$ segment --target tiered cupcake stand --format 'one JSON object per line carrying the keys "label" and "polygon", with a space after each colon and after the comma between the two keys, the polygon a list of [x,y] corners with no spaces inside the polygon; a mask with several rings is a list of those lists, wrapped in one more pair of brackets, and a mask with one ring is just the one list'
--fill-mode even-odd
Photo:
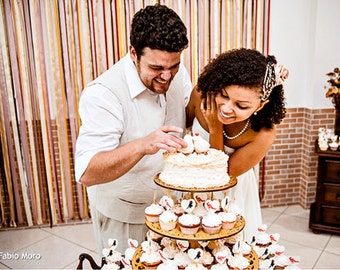
{"label": "tiered cupcake stand", "polygon": [[[162,230],[160,226],[159,222],[152,223],[147,220],[145,221],[148,228],[158,234],[174,239],[182,240],[186,240],[192,243],[198,243],[198,241],[211,241],[220,239],[230,237],[242,231],[245,225],[245,221],[242,216],[236,223],[232,229],[228,230],[221,229],[219,233],[211,235],[204,232],[202,228],[199,229],[198,232],[192,235],[183,234],[180,229],[178,223],[176,228],[170,231]],[[224,186],[213,188],[207,188],[197,189],[173,187],[165,183],[156,175],[154,178],[154,182],[158,185],[166,189],[170,189],[175,190],[182,192],[190,192],[194,193],[205,192],[213,192],[225,190],[234,187],[237,183],[237,179],[231,176],[229,183]],[[132,262],[132,269],[143,269],[145,268],[141,262],[140,263],[140,258],[142,254],[142,248],[138,247],[134,255]],[[258,269],[258,258],[256,253],[253,249],[249,257],[249,265],[247,269]]]}

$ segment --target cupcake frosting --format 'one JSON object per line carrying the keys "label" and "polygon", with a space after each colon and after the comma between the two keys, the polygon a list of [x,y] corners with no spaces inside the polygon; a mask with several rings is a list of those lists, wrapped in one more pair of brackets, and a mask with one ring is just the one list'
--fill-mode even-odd
{"label": "cupcake frosting", "polygon": [[228,259],[228,263],[231,267],[235,268],[244,269],[248,267],[249,265],[249,260],[244,257],[240,255],[235,255],[237,256],[233,256]]}
{"label": "cupcake frosting", "polygon": [[168,210],[165,211],[160,215],[159,219],[164,222],[172,222],[177,221],[177,215],[175,215],[172,211]]}
{"label": "cupcake frosting", "polygon": [[146,252],[142,253],[142,254],[140,258],[141,263],[142,262],[145,262],[150,264],[157,263],[161,261],[161,258],[158,252],[154,251],[149,251],[151,252]]}
{"label": "cupcake frosting", "polygon": [[204,224],[206,226],[210,226],[212,227],[221,225],[222,221],[221,217],[217,214],[209,214],[205,216],[204,216],[202,220],[202,224]]}
{"label": "cupcake frosting", "polygon": [[235,254],[239,254],[246,255],[250,253],[251,253],[251,246],[242,240],[238,240],[240,241],[237,241],[234,245],[232,249],[232,252]]}
{"label": "cupcake frosting", "polygon": [[221,212],[217,214],[221,217],[223,223],[224,222],[232,222],[236,221],[236,217],[235,213],[229,212]]}
{"label": "cupcake frosting", "polygon": [[179,267],[185,267],[192,262],[191,261],[191,260],[187,253],[184,252],[180,252],[178,253],[174,256],[174,260]]}
{"label": "cupcake frosting", "polygon": [[214,259],[214,257],[210,254],[212,253],[203,250],[203,254],[200,260],[198,261],[204,265],[211,265],[213,263]]}
{"label": "cupcake frosting", "polygon": [[274,258],[274,262],[275,266],[285,267],[286,266],[290,265],[291,263],[288,257],[289,256],[287,256],[283,254],[280,254],[282,255],[277,256]]}
{"label": "cupcake frosting", "polygon": [[154,203],[150,205],[151,206],[146,207],[145,212],[147,214],[153,215],[157,215],[161,214],[164,210],[165,209],[161,206],[157,204]]}
{"label": "cupcake frosting", "polygon": [[194,225],[198,225],[200,222],[200,218],[195,215],[191,214],[183,214],[185,215],[181,215],[178,220],[181,224],[189,226]]}

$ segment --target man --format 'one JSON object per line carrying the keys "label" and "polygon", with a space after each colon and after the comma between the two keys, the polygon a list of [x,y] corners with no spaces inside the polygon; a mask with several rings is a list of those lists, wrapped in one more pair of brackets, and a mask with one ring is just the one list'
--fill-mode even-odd
{"label": "man", "polygon": [[76,180],[86,186],[90,203],[92,220],[99,250],[107,246],[107,239],[112,238],[119,240],[118,249],[121,253],[126,249],[128,238],[144,241],[147,230],[144,219],[144,209],[151,204],[155,195],[162,196],[160,188],[153,183],[153,178],[162,168],[162,153],[166,150],[171,151],[187,146],[181,137],[185,126],[185,109],[192,87],[188,73],[181,62],[181,53],[188,46],[187,29],[177,14],[172,10],[163,5],[156,4],[139,10],[133,18],[131,27],[129,53],[85,88],[80,99],[79,112],[82,124],[76,146],[76,158],[75,162]]}

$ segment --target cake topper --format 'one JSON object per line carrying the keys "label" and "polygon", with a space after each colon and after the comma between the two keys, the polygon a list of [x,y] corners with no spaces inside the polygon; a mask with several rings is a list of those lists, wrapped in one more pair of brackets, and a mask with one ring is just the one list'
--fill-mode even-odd
{"label": "cake topper", "polygon": [[182,199],[181,206],[184,210],[185,212],[190,214],[191,213],[192,213],[196,206],[196,203],[194,199],[190,199],[186,200],[187,199],[183,200]]}

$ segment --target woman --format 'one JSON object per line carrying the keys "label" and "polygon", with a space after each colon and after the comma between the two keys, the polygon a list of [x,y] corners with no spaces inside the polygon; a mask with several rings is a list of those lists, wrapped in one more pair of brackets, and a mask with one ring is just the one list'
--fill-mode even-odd
{"label": "woman", "polygon": [[208,136],[211,147],[222,150],[229,154],[228,174],[238,178],[238,183],[235,187],[228,190],[228,198],[239,206],[246,221],[244,232],[244,239],[248,241],[257,233],[257,229],[262,222],[257,182],[253,167],[260,162],[274,142],[276,131],[275,125],[280,123],[286,115],[282,82],[288,77],[288,70],[282,66],[278,65],[274,56],[266,56],[255,50],[241,48],[222,53],[210,62],[204,69],[198,79],[198,83],[192,93],[187,108],[187,127],[191,126],[194,133],[198,132],[202,136]]}

